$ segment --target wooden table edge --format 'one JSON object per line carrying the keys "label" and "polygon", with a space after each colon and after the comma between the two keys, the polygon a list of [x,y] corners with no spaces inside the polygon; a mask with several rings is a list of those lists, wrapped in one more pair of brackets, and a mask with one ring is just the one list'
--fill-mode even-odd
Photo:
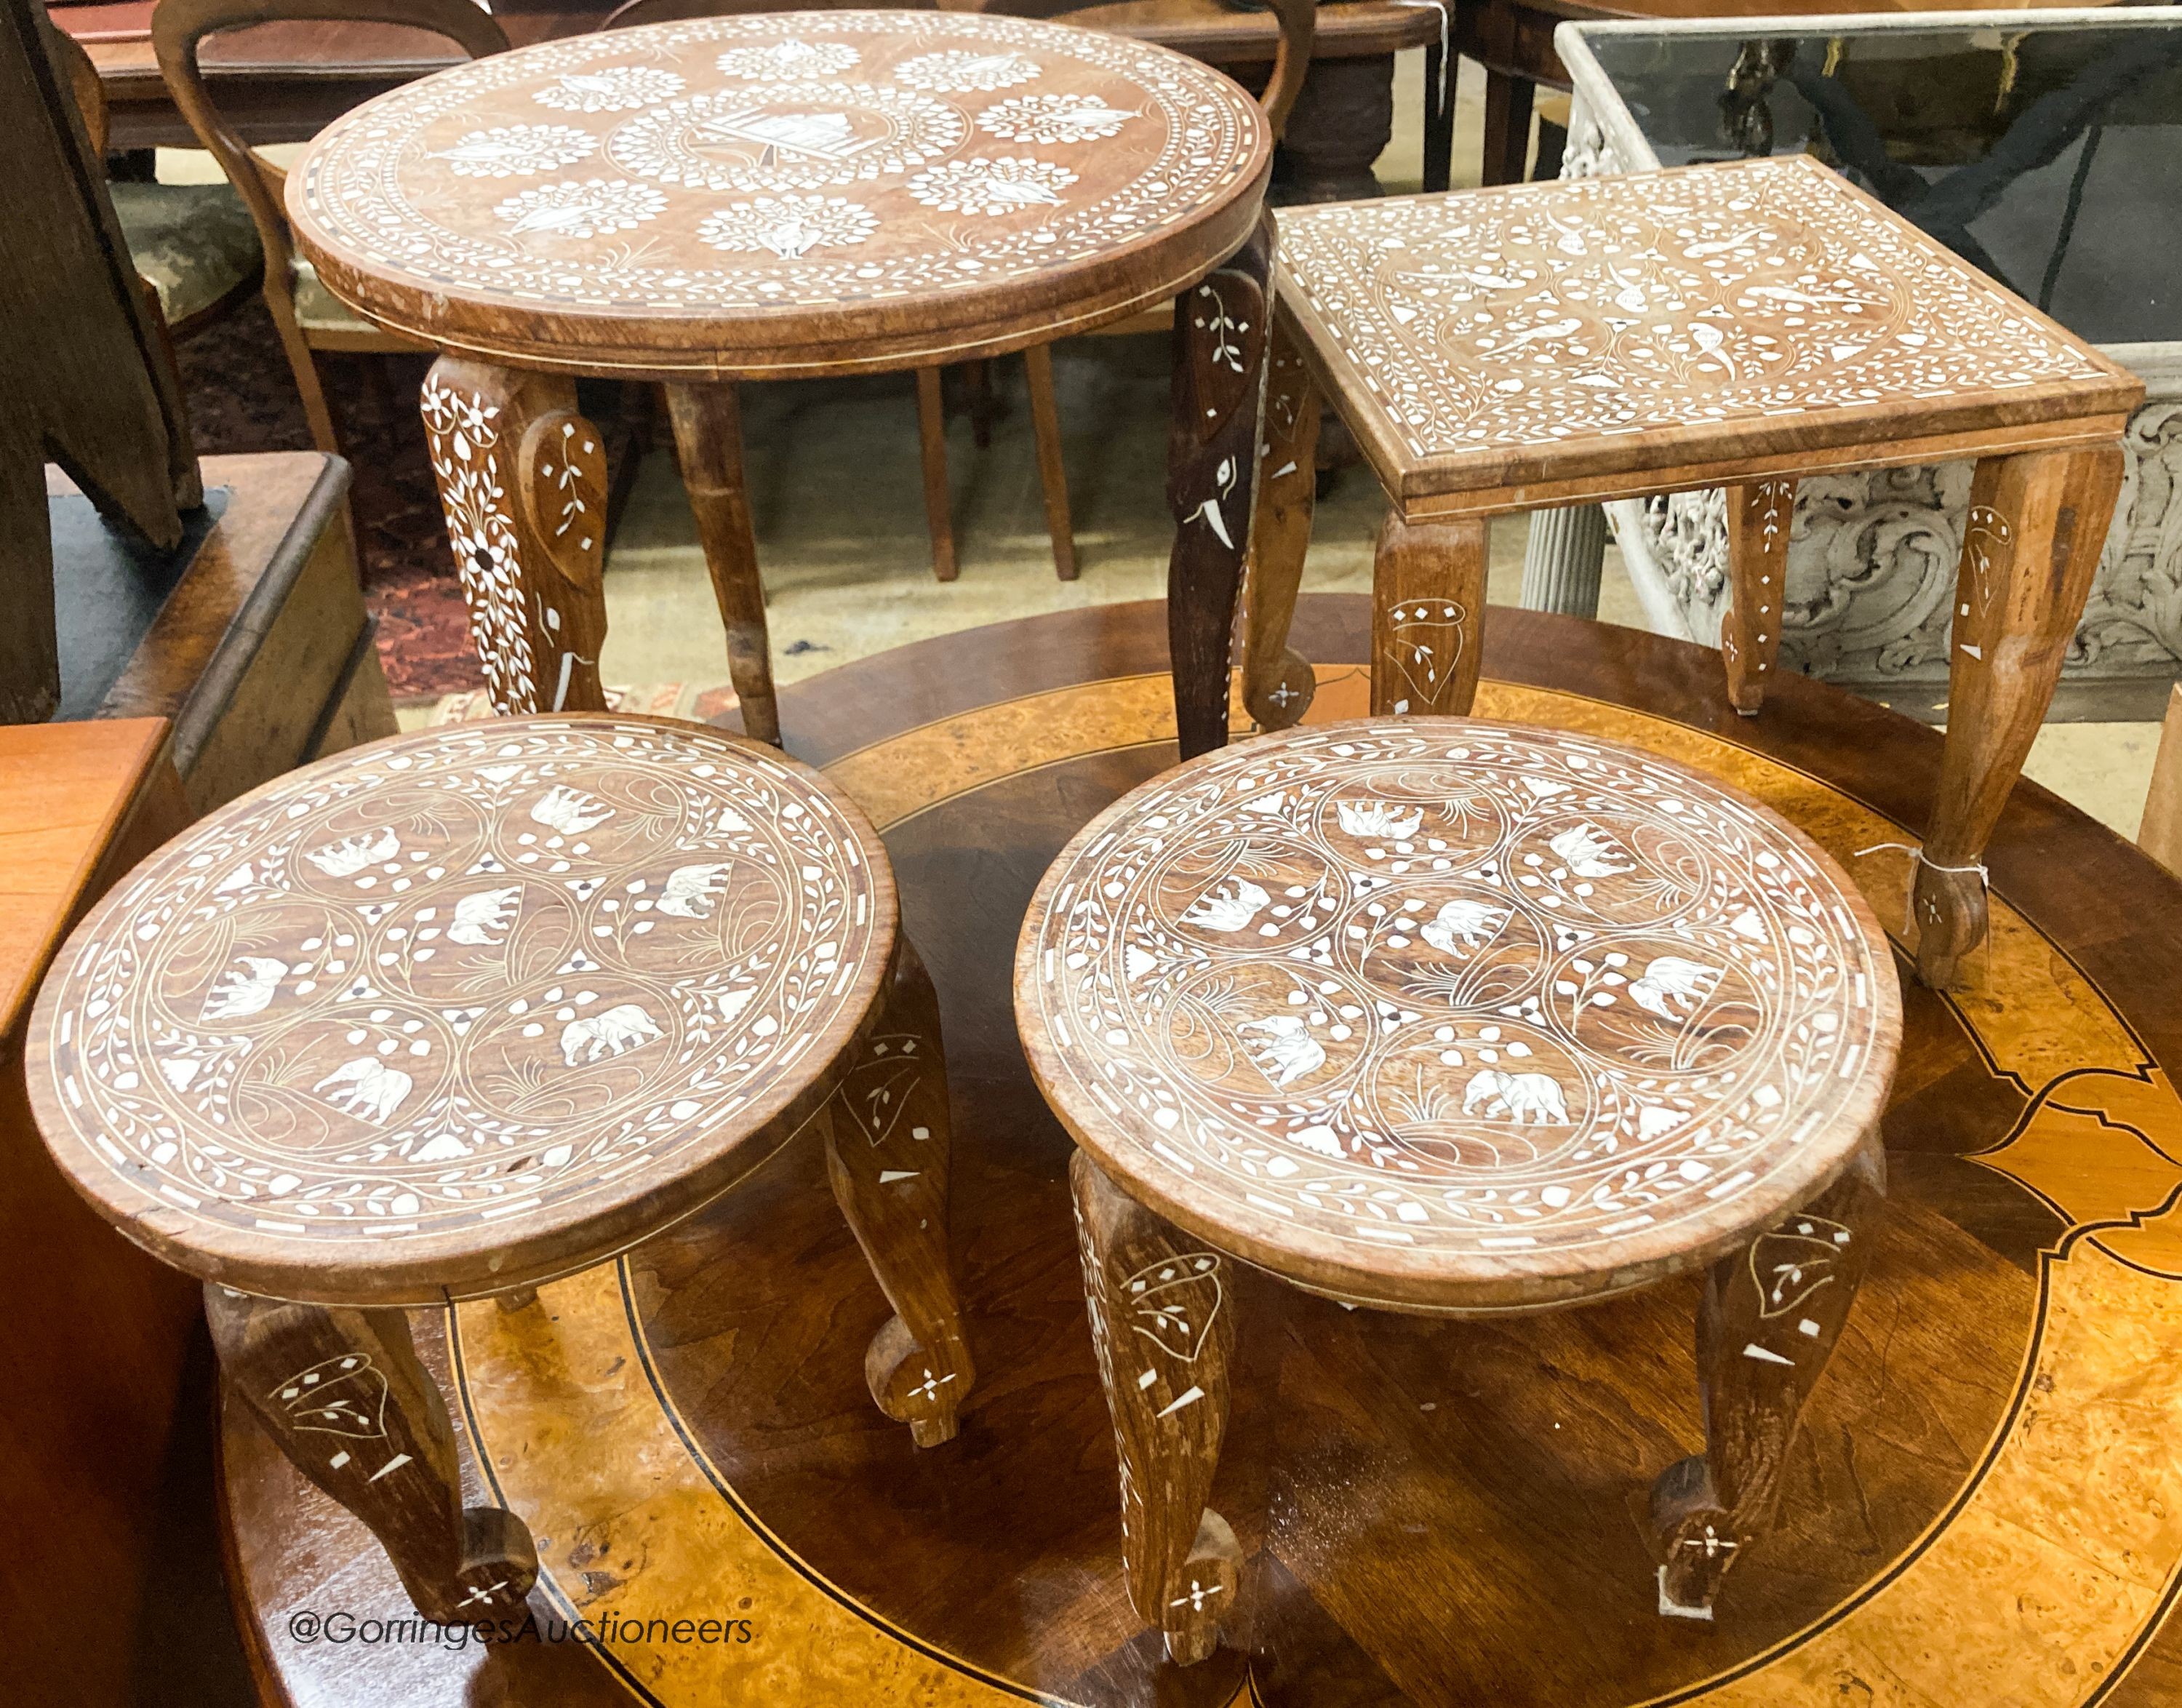
{"label": "wooden table edge", "polygon": [[[126,1238],[176,1270],[236,1291],[288,1302],[355,1306],[435,1307],[545,1284],[606,1262],[706,1207],[789,1144],[828,1099],[883,1013],[894,951],[901,936],[898,888],[880,836],[859,804],[815,768],[770,746],[706,724],[641,713],[578,713],[526,715],[524,724],[638,724],[708,736],[806,774],[863,844],[873,897],[873,948],[841,1009],[855,1017],[832,1056],[805,1058],[817,1064],[798,1083],[784,1083],[769,1102],[750,1106],[755,1116],[741,1139],[685,1154],[693,1163],[641,1197],[608,1202],[523,1234],[523,1245],[552,1243],[551,1257],[524,1260],[510,1247],[484,1248],[479,1228],[388,1239],[381,1245],[363,1237],[290,1243],[276,1233],[190,1221],[191,1238],[179,1238],[169,1225],[183,1212],[159,1193],[144,1188],[81,1135],[59,1106],[49,1046],[58,987],[50,978],[40,990],[25,1029],[25,1074],[32,1114],[47,1151],[78,1195]],[[313,769],[335,770],[416,738],[413,730],[352,748],[269,780],[219,810],[238,809]],[[127,894],[134,873],[124,874],[75,927],[61,946],[99,928]],[[293,1245],[296,1256],[267,1256]]]}
{"label": "wooden table edge", "polygon": [[[1904,1018],[1895,951],[1868,901],[1830,854],[1798,826],[1729,782],[1625,743],[1586,735],[1593,745],[1625,750],[1649,765],[1687,769],[1786,833],[1821,870],[1830,874],[1874,962],[1873,1031],[1854,1093],[1826,1126],[1803,1140],[1790,1157],[1735,1201],[1736,1222],[1718,1234],[1684,1243],[1670,1243],[1662,1234],[1629,1235],[1614,1262],[1570,1267],[1548,1252],[1504,1251],[1454,1258],[1374,1247],[1384,1267],[1360,1267],[1332,1237],[1301,1228],[1277,1265],[1252,1254],[1254,1244],[1192,1195],[1175,1191],[1167,1174],[1148,1177],[1078,1121],[1055,1066],[1057,1057],[1036,1018],[1038,934],[1061,873],[1120,816],[1138,790],[1132,789],[1098,813],[1065,845],[1039,879],[1019,933],[1011,984],[1017,1031],[1034,1084],[1057,1121],[1124,1192],[1186,1231],[1242,1262],[1343,1302],[1416,1314],[1453,1317],[1507,1315],[1581,1306],[1700,1268],[1748,1244],[1755,1234],[1819,1195],[1841,1176],[1882,1123],[1898,1061]],[[1439,719],[1359,718],[1306,727],[1318,732],[1393,722],[1473,726],[1523,731],[1526,726],[1469,718]],[[1157,775],[1170,788],[1184,772],[1233,757],[1234,749],[1216,749]],[[1590,1277],[1609,1277],[1605,1285],[1581,1285]]]}

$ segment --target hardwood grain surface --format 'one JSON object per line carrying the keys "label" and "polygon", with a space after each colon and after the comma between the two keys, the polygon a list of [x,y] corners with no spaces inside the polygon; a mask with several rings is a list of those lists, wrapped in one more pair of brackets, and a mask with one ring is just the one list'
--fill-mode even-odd
{"label": "hardwood grain surface", "polygon": [[206,819],[141,866],[77,929],[42,992],[30,1027],[30,1092],[48,1146],[91,1201],[134,1240],[198,1278],[276,1299],[341,1305],[409,1305],[512,1290],[592,1264],[704,1203],[787,1140],[831,1091],[845,1054],[873,1022],[894,945],[894,889],[859,812],[804,768],[741,740],[660,720],[597,717],[446,726],[373,744],[286,774]]}
{"label": "hardwood grain surface", "polygon": [[1174,293],[1240,244],[1254,222],[1271,159],[1268,125],[1232,80],[1166,47],[1035,21],[953,14],[830,11],[716,18],[650,25],[521,50],[439,74],[357,108],[318,138],[289,177],[288,212],[300,246],[330,288],[367,317],[446,349],[537,367],[662,379],[878,372],[937,358],[997,353],[1120,319]]}
{"label": "hardwood grain surface", "polygon": [[[296,1609],[396,1610],[391,1577],[240,1419],[228,1429],[233,1545],[271,1700],[308,1704],[605,1702],[1248,1704],[1837,1705],[2164,1704],[2182,1670],[2166,1619],[2182,1545],[2182,1484],[2168,1443],[2182,1419],[2182,1244],[2170,1206],[2182,1177],[2182,1110],[2167,1074],[2182,1051],[2171,945],[2182,932],[2182,884],[2035,785],[2018,786],[1992,838],[1993,936],[1977,982],[1952,995],[1905,988],[1902,1052],[1884,1128],[1892,1184],[1862,1295],[1786,1467],[1786,1514],[1709,1628],[1659,1618],[1639,1498],[1652,1472],[1699,1443],[1691,1281],[1553,1317],[1451,1323],[1343,1308],[1239,1272],[1237,1400],[1212,1500],[1235,1524],[1256,1620],[1199,1666],[1169,1668],[1123,1598],[1112,1445],[1088,1334],[1065,1175],[1072,1145],[1028,1081],[1010,1007],[1010,950],[1039,874],[1083,823],[1173,760],[1159,607],[1064,613],[905,649],[784,693],[789,741],[864,804],[885,835],[944,1013],[955,1112],[954,1249],[981,1381],[954,1443],[923,1454],[869,1406],[854,1365],[885,1309],[822,1190],[822,1159],[797,1146],[723,1202],[614,1265],[542,1289],[540,1313],[468,1306],[419,1344],[452,1377],[484,1481],[531,1522],[546,1574],[531,1604],[543,1616],[748,1618],[750,1642],[678,1644],[661,1632],[487,1650],[296,1643],[285,1622]],[[1480,712],[1632,744],[1754,794],[1843,862],[1903,952],[1902,860],[1855,851],[1919,828],[1937,773],[1939,739],[1889,713],[1798,677],[1770,690],[1789,716],[1747,723],[1720,698],[1714,654],[1629,631],[1495,610]],[[1363,711],[1365,602],[1305,595],[1298,643],[1321,663],[1315,718]]]}

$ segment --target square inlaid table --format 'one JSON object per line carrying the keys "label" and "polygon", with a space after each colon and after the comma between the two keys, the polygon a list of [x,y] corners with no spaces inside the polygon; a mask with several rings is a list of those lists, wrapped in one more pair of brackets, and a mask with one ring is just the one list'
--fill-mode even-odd
{"label": "square inlaid table", "polygon": [[[1565,174],[1587,177],[1765,153],[1814,153],[2145,380],[2148,396],[2124,435],[2124,493],[2055,697],[2053,717],[2157,720],[2182,663],[2182,326],[2174,290],[2182,267],[2182,179],[2172,169],[2182,130],[2182,7],[2134,6],[2021,12],[1996,30],[1989,19],[1883,13],[1752,30],[1746,21],[1721,19],[1565,25],[1558,42],[1576,92]],[[1968,522],[1969,471],[1958,463],[1841,477],[1803,490],[1792,535],[1783,662],[1935,721],[1945,713],[1952,574]],[[1723,502],[1716,490],[1627,500],[1534,521],[1522,602],[1534,607],[1592,615],[1609,516],[1649,628],[1709,643],[1725,598]]]}
{"label": "square inlaid table", "polygon": [[[894,372],[1017,352],[1179,300],[1169,492],[1178,529],[1170,579],[1189,635],[1216,632],[1222,667],[1249,519],[1265,349],[1271,225],[1262,208],[1276,131],[1306,69],[1314,12],[1304,0],[1280,0],[1283,44],[1264,108],[1221,73],[1171,50],[1113,35],[1025,19],[936,11],[795,11],[662,23],[527,47],[435,74],[363,104],[323,131],[288,176],[285,201],[299,248],[328,289],[360,315],[442,352],[423,391],[427,434],[489,690],[502,712],[601,708],[603,441],[576,408],[575,375],[661,382],[728,639],[728,662],[748,735],[777,743],[779,735],[734,381]],[[1193,729],[1225,729],[1224,674],[1183,717]]]}
{"label": "square inlaid table", "polygon": [[1815,160],[1795,157],[1288,211],[1282,217],[1262,498],[1254,521],[1243,665],[1246,704],[1265,729],[1293,725],[1309,702],[1310,673],[1284,641],[1307,545],[1319,399],[1332,400],[1393,503],[1376,546],[1371,669],[1374,713],[1465,714],[1479,675],[1489,518],[1542,507],[1725,485],[1732,607],[1721,623],[1729,700],[1747,716],[1758,713],[1779,652],[1784,557],[1797,481],[1807,476],[1976,458],[1973,508],[1957,577],[1947,738],[1941,785],[1919,859],[1913,903],[1920,976],[1947,987],[1985,930],[1981,851],[2044,714],[2090,584],[2121,481],[2120,432],[2144,393],[2136,379]]}

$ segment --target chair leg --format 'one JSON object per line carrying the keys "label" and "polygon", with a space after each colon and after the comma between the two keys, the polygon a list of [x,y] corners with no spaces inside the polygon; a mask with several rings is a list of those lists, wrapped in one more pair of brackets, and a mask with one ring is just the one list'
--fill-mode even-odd
{"label": "chair leg", "polygon": [[923,483],[935,578],[941,582],[954,582],[959,576],[950,517],[945,444],[945,424],[941,388],[941,370],[935,367],[917,369],[916,375]]}
{"label": "chair leg", "polygon": [[328,454],[341,455],[340,440],[317,368],[315,357],[293,314],[291,305],[269,291],[264,297],[294,376],[315,448]]}
{"label": "chair leg", "polygon": [[1057,579],[1066,582],[1077,579],[1079,570],[1073,542],[1066,476],[1055,391],[1049,346],[1037,345],[1024,351],[1041,487]]}

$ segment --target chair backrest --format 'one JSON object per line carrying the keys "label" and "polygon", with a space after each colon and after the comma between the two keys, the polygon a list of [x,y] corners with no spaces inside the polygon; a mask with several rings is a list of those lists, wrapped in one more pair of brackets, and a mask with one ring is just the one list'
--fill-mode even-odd
{"label": "chair backrest", "polygon": [[1309,71],[1315,35],[1317,0],[1266,0],[1279,23],[1280,40],[1272,74],[1260,99],[1267,118],[1268,126],[1277,140],[1282,136]]}
{"label": "chair backrest", "polygon": [[221,116],[209,91],[198,59],[199,45],[207,36],[267,22],[322,20],[341,23],[377,23],[411,26],[455,41],[474,58],[506,51],[510,44],[501,27],[473,0],[159,0],[152,19],[152,36],[158,64],[169,94],[202,144],[213,155],[249,208],[264,247],[268,284],[285,292],[292,253],[280,200],[285,172],[257,152]]}

